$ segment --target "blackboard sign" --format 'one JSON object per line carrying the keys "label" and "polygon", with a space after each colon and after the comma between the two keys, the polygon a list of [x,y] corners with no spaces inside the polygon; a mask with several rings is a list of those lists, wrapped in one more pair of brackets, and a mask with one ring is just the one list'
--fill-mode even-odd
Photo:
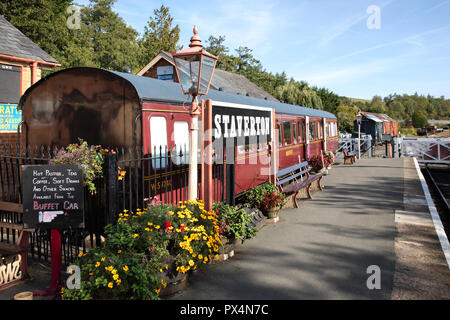
{"label": "blackboard sign", "polygon": [[22,167],[22,172],[23,216],[23,220],[25,228],[41,228],[64,229],[69,227],[78,228],[84,228],[84,216],[83,179],[81,166],[75,165],[27,165]]}

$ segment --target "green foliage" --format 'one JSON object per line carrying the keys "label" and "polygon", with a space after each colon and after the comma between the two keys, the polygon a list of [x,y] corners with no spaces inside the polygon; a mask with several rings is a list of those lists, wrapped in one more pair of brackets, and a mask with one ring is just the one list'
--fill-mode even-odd
{"label": "green foliage", "polygon": [[179,206],[162,205],[148,208],[143,211],[139,209],[135,213],[125,210],[120,214],[117,224],[105,226],[105,242],[103,247],[90,249],[86,254],[81,254],[75,264],[79,266],[81,271],[81,289],[63,290],[63,299],[121,299],[154,300],[159,299],[160,289],[168,284],[164,282],[164,277],[172,278],[180,273],[185,273],[209,262],[216,258],[221,244],[219,237],[218,215],[213,211],[205,211],[201,201],[189,201]]}
{"label": "green foliage", "polygon": [[412,116],[412,123],[415,128],[422,128],[428,125],[428,121],[426,116],[421,110],[417,110]]}
{"label": "green foliage", "polygon": [[161,246],[149,246],[143,247],[141,239],[133,238],[134,231],[138,228],[137,224],[131,224],[120,222],[115,225],[108,225],[105,229],[106,240],[103,248],[92,248],[86,254],[81,254],[75,264],[80,267],[81,275],[81,289],[63,290],[63,299],[70,300],[104,299],[111,300],[121,299],[142,300],[155,300],[159,299],[158,295],[161,285],[159,274],[165,263],[165,259],[168,255],[167,251]]}
{"label": "green foliage", "polygon": [[251,222],[251,215],[244,210],[243,209],[237,210],[233,207],[229,205],[221,203],[214,203],[213,208],[219,216],[219,223],[222,229],[220,234],[231,240],[241,240],[242,244],[247,240],[253,238],[256,234],[258,230],[253,227],[249,227],[249,223]]}
{"label": "green foliage", "polygon": [[101,146],[89,146],[87,142],[79,138],[79,143],[71,144],[64,149],[59,150],[55,157],[49,161],[50,164],[77,164],[82,167],[83,177],[83,184],[88,187],[88,188],[91,193],[95,193],[96,191],[94,180],[102,177],[103,173],[102,167],[104,162],[104,150],[101,149]]}
{"label": "green foliage", "polygon": [[279,192],[276,186],[269,182],[257,186],[247,191],[245,194],[244,204],[249,207],[253,207],[257,208],[261,210],[265,210],[267,208],[263,208],[263,203],[270,194],[274,194],[279,195],[282,199],[278,207],[282,208],[285,204],[285,197],[283,193]]}
{"label": "green foliage", "polygon": [[73,0],[2,0],[0,3],[0,15],[2,15],[12,24],[46,52],[52,56],[60,63],[64,65],[66,61],[66,57],[64,51],[71,41],[72,35],[66,24],[67,16],[66,11],[67,7],[73,3]]}
{"label": "green foliage", "polygon": [[296,105],[309,107],[311,108],[322,109],[323,107],[321,98],[319,97],[315,90],[309,88],[306,82],[298,82],[292,79],[291,79],[288,84],[278,86],[276,89],[275,97],[282,102]]}
{"label": "green foliage", "polygon": [[154,9],[154,16],[149,18],[142,38],[139,42],[142,49],[142,53],[139,59],[142,67],[149,63],[161,50],[169,52],[175,51],[179,49],[178,44],[180,30],[178,25],[173,26],[173,17],[170,15],[169,8],[162,5],[159,9]]}
{"label": "green foliage", "polygon": [[337,117],[338,121],[339,130],[345,132],[349,132],[349,133],[353,132],[354,124],[355,119],[356,121],[356,116],[358,112],[357,108],[345,105],[341,105],[336,109],[335,113]]}

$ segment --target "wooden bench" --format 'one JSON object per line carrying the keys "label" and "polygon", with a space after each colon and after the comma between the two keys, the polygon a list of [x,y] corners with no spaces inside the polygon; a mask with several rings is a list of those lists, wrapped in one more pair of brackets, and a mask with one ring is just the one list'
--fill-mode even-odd
{"label": "wooden bench", "polygon": [[[3,221],[0,217],[0,228],[5,228],[19,232],[16,243],[10,243],[0,242],[0,290],[8,288],[19,283],[28,276],[27,267],[27,258],[30,233],[34,231],[34,229],[25,229],[22,223],[12,223]],[[0,211],[12,212],[21,216],[23,212],[23,206],[20,204],[0,201]]]}
{"label": "wooden bench", "polygon": [[310,174],[309,172],[311,169],[307,161],[304,161],[292,166],[282,169],[277,172],[276,181],[276,185],[279,190],[287,194],[294,193],[294,202],[295,208],[298,208],[297,199],[297,194],[301,189],[306,188],[308,198],[312,199],[311,193],[310,191],[311,185],[314,181],[318,181],[319,190],[323,190],[323,186],[321,184],[322,174]]}
{"label": "wooden bench", "polygon": [[356,152],[354,151],[350,151],[347,149],[343,149],[344,160],[344,164],[351,164],[355,163],[356,159]]}

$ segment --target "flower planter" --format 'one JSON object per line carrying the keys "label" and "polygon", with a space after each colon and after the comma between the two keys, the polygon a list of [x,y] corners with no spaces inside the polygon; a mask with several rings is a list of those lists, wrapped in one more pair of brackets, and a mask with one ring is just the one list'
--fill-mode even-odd
{"label": "flower planter", "polygon": [[267,218],[272,219],[277,218],[279,213],[280,208],[271,208],[273,209],[265,210],[264,209],[263,213]]}
{"label": "flower planter", "polygon": [[169,278],[166,273],[162,278],[166,284],[167,283],[166,287],[161,288],[161,290],[159,294],[160,297],[168,296],[183,290],[187,288],[188,282],[188,273],[179,273],[176,277],[170,278]]}

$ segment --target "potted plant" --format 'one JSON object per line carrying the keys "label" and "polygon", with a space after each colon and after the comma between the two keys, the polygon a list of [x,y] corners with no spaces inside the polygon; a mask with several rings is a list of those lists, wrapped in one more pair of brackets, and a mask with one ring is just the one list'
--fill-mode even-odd
{"label": "potted plant", "polygon": [[334,163],[336,159],[332,151],[326,150],[324,153],[324,162],[327,169],[331,169],[333,163]]}
{"label": "potted plant", "polygon": [[263,200],[261,201],[260,208],[264,215],[268,217],[270,219],[278,217],[278,215],[279,211],[284,204],[285,197],[283,193],[277,190],[265,193]]}
{"label": "potted plant", "polygon": [[220,229],[219,233],[220,237],[226,238],[228,243],[235,243],[238,239],[243,243],[247,240],[252,238],[256,235],[257,229],[249,226],[252,219],[251,215],[249,214],[243,209],[236,210],[235,208],[227,204],[221,203],[214,203],[213,208],[219,216],[219,223]]}

